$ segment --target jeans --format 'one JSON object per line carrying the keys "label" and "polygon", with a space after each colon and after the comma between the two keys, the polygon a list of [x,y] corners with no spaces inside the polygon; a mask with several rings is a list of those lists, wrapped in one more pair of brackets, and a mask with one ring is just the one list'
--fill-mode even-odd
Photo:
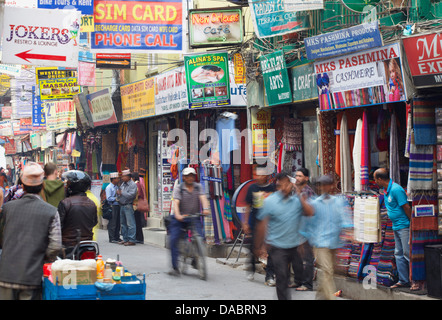
{"label": "jeans", "polygon": [[135,243],[136,239],[135,240],[136,232],[136,225],[133,207],[132,204],[127,204],[129,205],[124,205],[120,206],[120,214],[121,228],[121,232],[123,239],[123,241],[127,242],[131,242]]}
{"label": "jeans", "polygon": [[395,256],[396,262],[399,278],[399,282],[402,284],[409,284],[410,280],[409,279],[409,260],[410,262],[409,255],[409,228],[405,228],[398,230],[394,230],[395,242]]}
{"label": "jeans", "polygon": [[299,259],[298,247],[290,248],[287,249],[270,246],[268,253],[272,260],[276,278],[276,288],[277,296],[279,300],[290,300],[291,296],[288,286],[289,275],[290,275],[288,266],[290,263],[294,266],[298,265],[296,263],[296,259]]}
{"label": "jeans", "polygon": [[[183,233],[183,229],[190,223],[189,218],[187,218],[183,221],[178,221],[172,214],[169,228],[170,240],[170,244],[172,264],[173,269],[178,269],[178,265],[179,249],[178,245]],[[203,235],[201,222],[200,219],[196,219],[195,227],[200,236]]]}
{"label": "jeans", "polygon": [[112,205],[112,216],[107,226],[108,231],[109,241],[120,241],[120,230],[121,226],[120,221],[120,206],[118,205]]}

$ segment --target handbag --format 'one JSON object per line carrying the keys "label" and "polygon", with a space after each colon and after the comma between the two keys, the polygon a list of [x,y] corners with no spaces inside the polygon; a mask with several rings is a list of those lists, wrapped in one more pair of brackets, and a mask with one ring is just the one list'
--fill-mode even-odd
{"label": "handbag", "polygon": [[149,211],[149,207],[148,203],[146,199],[138,199],[137,207],[137,211],[143,212],[147,212]]}

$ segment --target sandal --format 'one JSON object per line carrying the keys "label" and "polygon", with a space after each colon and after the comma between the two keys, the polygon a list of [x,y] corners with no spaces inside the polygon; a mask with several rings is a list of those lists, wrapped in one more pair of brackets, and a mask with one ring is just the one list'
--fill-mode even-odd
{"label": "sandal", "polygon": [[296,291],[310,291],[312,290],[307,287],[303,285],[301,286],[297,288],[296,287]]}
{"label": "sandal", "polygon": [[390,289],[401,288],[408,288],[409,286],[410,285],[405,285],[401,283],[399,283],[399,282],[389,287]]}

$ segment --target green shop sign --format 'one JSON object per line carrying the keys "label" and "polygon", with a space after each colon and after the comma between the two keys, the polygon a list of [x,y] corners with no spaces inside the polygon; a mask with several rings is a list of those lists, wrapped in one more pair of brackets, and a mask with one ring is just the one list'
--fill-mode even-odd
{"label": "green shop sign", "polygon": [[302,65],[296,66],[288,70],[290,74],[292,85],[292,92],[293,102],[298,102],[307,101],[311,100],[318,99],[318,92],[315,80],[315,75],[313,65],[313,63],[310,63]]}
{"label": "green shop sign", "polygon": [[189,109],[224,106],[230,104],[230,88],[228,62],[228,52],[216,52],[216,53],[185,56],[184,59],[185,65],[186,81],[188,93]]}
{"label": "green shop sign", "polygon": [[265,94],[269,106],[288,103],[292,102],[292,96],[289,78],[286,66],[284,55],[282,50],[281,50],[265,55],[259,58],[262,72],[265,90]]}

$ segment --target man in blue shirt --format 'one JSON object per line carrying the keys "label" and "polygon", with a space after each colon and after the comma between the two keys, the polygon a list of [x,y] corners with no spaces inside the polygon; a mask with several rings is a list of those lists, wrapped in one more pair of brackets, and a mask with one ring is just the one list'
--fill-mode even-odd
{"label": "man in blue shirt", "polygon": [[410,285],[409,274],[409,229],[412,210],[408,202],[407,195],[402,187],[390,179],[388,171],[384,168],[381,168],[375,171],[374,176],[375,182],[386,190],[385,195],[385,204],[388,216],[392,222],[395,239],[395,258],[399,277],[399,281],[389,288],[407,287]]}
{"label": "man in blue shirt", "polygon": [[121,241],[120,236],[120,208],[119,203],[117,200],[117,195],[118,185],[120,180],[118,172],[114,172],[110,174],[111,183],[106,187],[105,191],[106,195],[106,199],[112,208],[112,216],[108,223],[107,228],[108,230],[109,242],[114,243],[118,243]]}
{"label": "man in blue shirt", "polygon": [[[289,272],[288,264],[296,265],[296,259],[299,259],[298,246],[302,244],[303,238],[300,233],[301,220],[301,216],[305,215],[309,216],[313,215],[313,209],[300,194],[296,187],[297,194],[292,196],[293,186],[287,173],[279,173],[276,177],[276,187],[278,191],[267,197],[258,213],[257,218],[258,222],[256,227],[255,250],[260,250],[264,242],[264,238],[267,228],[267,236],[265,240],[269,247],[268,252],[272,260],[276,279],[276,289],[278,300],[290,300],[290,292],[288,288]],[[259,251],[255,255],[260,256]]]}
{"label": "man in blue shirt", "polygon": [[334,181],[332,177],[328,176],[322,176],[317,181],[320,185],[321,196],[311,201],[315,214],[309,220],[306,225],[306,232],[310,243],[314,248],[318,268],[322,271],[318,280],[319,284],[316,297],[319,299],[335,300],[334,266],[336,257],[336,250],[341,246],[340,235],[344,228],[351,228],[352,224],[351,220],[347,213],[345,201],[342,197],[329,195],[334,185]]}

